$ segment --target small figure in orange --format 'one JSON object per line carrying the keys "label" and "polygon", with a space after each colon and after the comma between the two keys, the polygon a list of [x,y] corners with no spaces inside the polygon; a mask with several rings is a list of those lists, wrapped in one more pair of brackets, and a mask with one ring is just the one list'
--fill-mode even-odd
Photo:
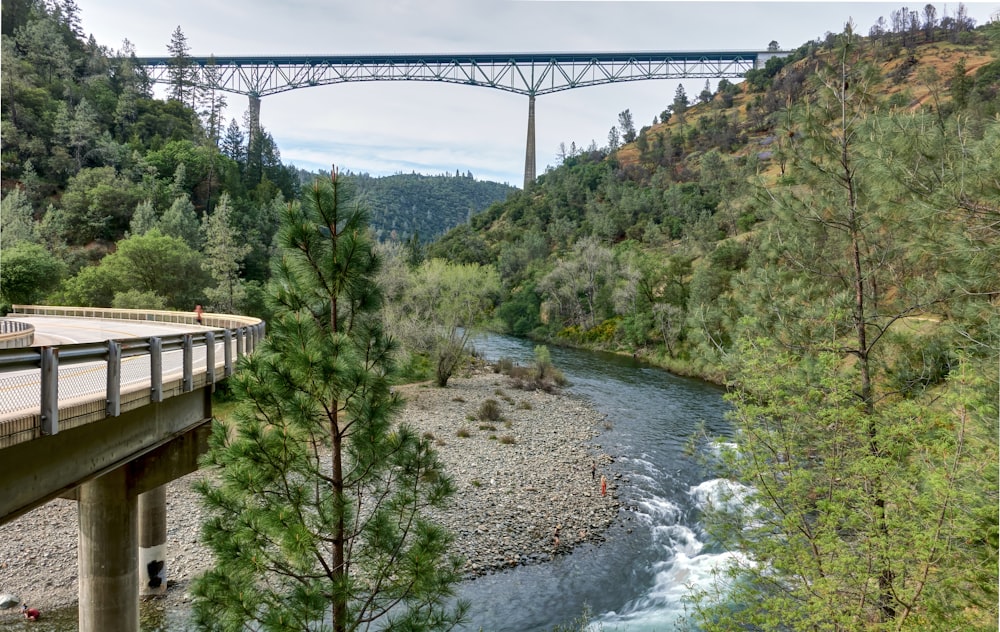
{"label": "small figure in orange", "polygon": [[196,324],[201,325],[203,321],[202,318],[203,311],[202,307],[199,303],[194,309]]}
{"label": "small figure in orange", "polygon": [[601,496],[606,496],[607,490],[607,481],[604,475],[602,475],[600,481]]}

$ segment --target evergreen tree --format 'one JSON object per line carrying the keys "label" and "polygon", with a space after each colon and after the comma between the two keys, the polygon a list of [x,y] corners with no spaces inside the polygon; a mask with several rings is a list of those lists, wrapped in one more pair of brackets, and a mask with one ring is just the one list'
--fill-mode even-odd
{"label": "evergreen tree", "polygon": [[236,162],[240,165],[241,169],[245,167],[246,161],[246,149],[245,137],[241,129],[237,120],[233,117],[230,121],[225,134],[220,143],[220,149],[222,153]]}
{"label": "evergreen tree", "polygon": [[702,103],[707,103],[711,102],[714,96],[711,87],[710,82],[707,78],[703,89],[699,95],[699,101]]}
{"label": "evergreen tree", "polygon": [[208,142],[214,146],[218,146],[222,135],[223,119],[222,113],[226,105],[226,99],[224,93],[216,89],[219,73],[214,56],[210,56],[208,63],[203,70],[204,80],[209,85],[197,90],[196,99],[198,111],[205,129]]}
{"label": "evergreen tree", "polygon": [[158,222],[158,215],[151,201],[145,200],[138,204],[129,224],[129,233],[132,235],[142,235],[148,232],[157,226]]}
{"label": "evergreen tree", "polygon": [[427,440],[393,421],[401,402],[390,390],[394,346],[383,332],[378,313],[382,300],[374,278],[380,263],[369,241],[365,213],[348,205],[343,185],[334,174],[331,183],[314,183],[301,204],[288,205],[283,214],[270,298],[275,315],[269,320],[269,336],[230,381],[240,401],[231,428],[216,421],[206,462],[219,468],[219,483],[205,482],[198,486],[213,516],[204,525],[204,538],[216,556],[215,566],[195,583],[197,621],[208,630],[315,630],[331,620],[333,632],[363,629],[374,621],[384,630],[447,630],[461,618],[465,607],[450,608],[446,602],[458,577],[456,561],[448,561],[449,534],[420,515],[424,508],[441,505],[454,489]]}
{"label": "evergreen tree", "polygon": [[30,202],[24,192],[19,188],[14,188],[0,201],[0,248],[5,250],[12,247],[21,242],[37,243],[38,237],[33,217],[33,211]]}
{"label": "evergreen tree", "polygon": [[637,135],[632,115],[629,109],[627,109],[620,113],[618,118],[623,142],[630,143],[634,141]]}
{"label": "evergreen tree", "polygon": [[205,267],[215,282],[214,286],[204,289],[212,311],[231,314],[236,313],[245,295],[245,289],[242,285],[240,275],[243,260],[252,250],[251,245],[237,233],[233,223],[233,212],[229,195],[224,192],[212,214],[205,217],[203,221],[203,228],[206,260]]}
{"label": "evergreen tree", "polygon": [[671,108],[671,113],[677,116],[679,120],[683,123],[685,114],[689,106],[689,100],[685,90],[683,84],[679,84],[676,89],[674,99]]}
{"label": "evergreen tree", "polygon": [[[774,216],[757,250],[761,257],[741,278],[738,290],[745,306],[741,341],[731,358],[737,390],[732,396],[740,448],[726,455],[729,476],[750,486],[732,491],[733,506],[713,513],[712,530],[739,550],[723,600],[699,612],[703,629],[976,629],[996,625],[996,536],[981,537],[984,525],[996,522],[996,474],[972,474],[995,458],[996,388],[977,377],[996,362],[995,349],[983,363],[981,348],[957,351],[968,333],[953,332],[946,321],[964,300],[941,271],[955,269],[975,243],[951,214],[953,205],[887,175],[886,162],[920,165],[942,152],[924,147],[916,129],[896,136],[899,120],[878,115],[873,92],[878,73],[860,54],[860,44],[849,26],[814,77],[814,101],[792,112],[789,177],[795,186],[774,187],[765,192]],[[926,172],[963,180],[954,188],[930,177],[934,188],[953,188],[969,198],[978,187],[963,169],[942,169],[944,160]],[[995,262],[992,282],[980,275],[969,289],[995,288]]]}
{"label": "evergreen tree", "polygon": [[164,235],[179,238],[192,248],[197,250],[200,246],[202,238],[199,221],[194,206],[185,194],[175,199],[169,208],[163,213],[156,225]]}
{"label": "evergreen tree", "polygon": [[615,152],[619,148],[620,144],[620,134],[618,129],[616,126],[612,126],[608,134],[608,152]]}
{"label": "evergreen tree", "polygon": [[193,71],[191,59],[189,53],[190,48],[185,35],[178,24],[171,36],[171,40],[167,47],[168,52],[171,58],[168,72],[170,77],[169,98],[180,102],[194,108],[194,98],[195,94],[193,82]]}

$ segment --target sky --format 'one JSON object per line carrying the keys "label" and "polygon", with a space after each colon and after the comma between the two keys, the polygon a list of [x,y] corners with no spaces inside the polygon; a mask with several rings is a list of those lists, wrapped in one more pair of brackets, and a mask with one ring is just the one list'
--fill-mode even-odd
{"label": "sky", "polygon": [[[841,30],[850,18],[863,35],[878,18],[904,6],[905,2],[769,1],[714,2],[695,0],[239,0],[77,0],[84,32],[115,51],[128,39],[139,56],[164,56],[173,31],[180,25],[193,56],[224,55],[365,54],[762,50],[773,40],[786,50]],[[376,176],[415,172],[432,175],[469,171],[477,178],[522,186],[526,144],[528,97],[488,88],[416,81],[348,83],[299,89],[262,98],[261,124],[274,138],[284,162],[307,170],[337,168]],[[637,128],[648,124],[672,102],[678,81],[652,80],[574,89],[536,98],[537,173],[557,165],[561,144],[606,146],[609,131],[622,111],[629,108]],[[964,2],[969,15],[980,25],[1000,15],[1000,0]],[[226,116],[242,121],[247,105],[246,96],[229,94]],[[693,99],[704,87],[704,79],[684,81],[685,92]],[[936,3],[939,17],[954,14],[959,3]],[[906,6],[921,11],[927,0],[918,0]]]}

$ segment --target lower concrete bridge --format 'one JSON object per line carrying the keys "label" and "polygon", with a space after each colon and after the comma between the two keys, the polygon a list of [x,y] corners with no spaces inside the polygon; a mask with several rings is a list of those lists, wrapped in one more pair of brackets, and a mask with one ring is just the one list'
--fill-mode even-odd
{"label": "lower concrete bridge", "polygon": [[226,315],[202,314],[179,312],[30,306],[15,306],[15,312],[0,320],[0,498],[0,525],[57,497],[76,499],[79,522],[79,629],[83,632],[139,632],[139,598],[166,592],[166,483],[198,469],[198,458],[206,450],[214,386],[232,374],[239,357],[252,351],[262,339],[265,325],[257,319]]}

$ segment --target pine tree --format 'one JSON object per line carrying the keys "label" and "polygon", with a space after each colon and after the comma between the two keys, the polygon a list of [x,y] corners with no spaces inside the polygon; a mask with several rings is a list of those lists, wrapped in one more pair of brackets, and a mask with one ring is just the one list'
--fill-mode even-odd
{"label": "pine tree", "polygon": [[[762,192],[774,216],[757,249],[760,257],[740,279],[739,291],[744,307],[740,341],[731,359],[738,390],[732,396],[740,448],[725,455],[730,477],[750,485],[731,494],[740,511],[713,511],[712,530],[739,550],[724,600],[699,612],[703,629],[975,629],[996,623],[996,537],[980,535],[996,514],[996,474],[982,472],[983,463],[995,462],[995,387],[984,386],[982,366],[996,366],[996,352],[969,349],[956,353],[966,335],[949,328],[949,313],[968,299],[951,290],[948,273],[973,244],[953,215],[954,204],[920,191],[916,181],[903,182],[898,162],[922,166],[940,151],[918,146],[934,136],[900,114],[880,115],[873,94],[877,75],[849,26],[814,77],[813,100],[791,112],[788,179]],[[943,188],[940,173],[964,180],[953,189],[971,197],[979,187],[960,169],[941,168],[944,162],[926,167],[932,189]]]}
{"label": "pine tree", "polygon": [[170,81],[169,92],[169,98],[193,107],[194,88],[193,83],[193,72],[191,59],[189,53],[190,48],[181,27],[177,26],[172,34],[170,43],[166,46],[171,58],[169,72]]}
{"label": "pine tree", "polygon": [[225,134],[220,143],[220,151],[225,155],[238,163],[241,169],[245,167],[246,161],[246,149],[245,137],[237,121],[234,117],[229,123]]}
{"label": "pine tree", "polygon": [[375,619],[384,630],[450,629],[464,615],[464,605],[448,605],[459,566],[447,557],[451,536],[422,516],[423,509],[444,503],[454,490],[427,440],[394,419],[401,402],[390,390],[394,344],[384,335],[378,314],[382,299],[374,278],[381,264],[370,241],[364,211],[348,205],[344,186],[334,171],[331,183],[314,183],[301,203],[286,206],[279,231],[280,254],[275,263],[269,297],[274,312],[264,344],[244,362],[231,383],[239,401],[232,427],[215,422],[206,463],[218,467],[219,483],[204,482],[199,488],[213,516],[204,525],[204,538],[216,556],[214,568],[195,582],[196,618],[207,629],[315,630],[331,624],[335,632],[364,628]]}
{"label": "pine tree", "polygon": [[223,193],[213,213],[206,215],[203,221],[204,247],[206,257],[205,266],[215,282],[215,286],[204,289],[212,311],[224,313],[237,313],[237,309],[245,295],[239,274],[245,257],[251,252],[252,246],[238,234],[233,223],[233,210],[228,192]]}
{"label": "pine tree", "polygon": [[225,94],[215,88],[219,79],[219,70],[216,64],[214,56],[210,56],[208,64],[203,69],[204,80],[207,85],[196,91],[196,100],[198,111],[205,129],[208,142],[214,146],[218,146],[223,129],[223,114],[226,104]]}
{"label": "pine tree", "polygon": [[637,135],[632,115],[629,109],[627,109],[620,113],[618,118],[623,142],[630,143],[634,141]]}

